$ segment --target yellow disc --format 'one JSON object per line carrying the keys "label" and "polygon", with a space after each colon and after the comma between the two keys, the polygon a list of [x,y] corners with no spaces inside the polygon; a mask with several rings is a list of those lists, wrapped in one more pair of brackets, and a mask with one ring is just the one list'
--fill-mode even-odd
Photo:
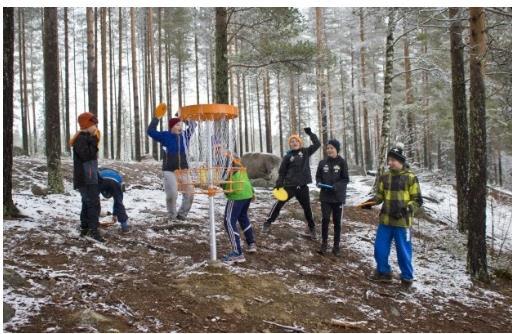
{"label": "yellow disc", "polygon": [[272,192],[272,193],[277,200],[281,201],[285,201],[288,199],[288,195],[287,191],[283,188],[275,188]]}
{"label": "yellow disc", "polygon": [[196,105],[183,106],[180,109],[179,115],[180,119],[184,120],[207,121],[205,120],[215,121],[233,119],[238,117],[238,108],[234,106],[225,104],[200,104]]}
{"label": "yellow disc", "polygon": [[155,112],[154,113],[157,118],[160,118],[164,116],[167,110],[167,107],[165,103],[161,103],[155,108]]}

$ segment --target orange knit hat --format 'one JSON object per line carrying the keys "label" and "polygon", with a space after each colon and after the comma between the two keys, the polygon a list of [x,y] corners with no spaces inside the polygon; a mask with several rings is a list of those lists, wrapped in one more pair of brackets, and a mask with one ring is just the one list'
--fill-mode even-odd
{"label": "orange knit hat", "polygon": [[303,145],[303,141],[299,135],[297,134],[293,134],[289,137],[288,142],[290,145],[290,141],[293,139],[297,140],[300,144],[301,148]]}
{"label": "orange knit hat", "polygon": [[98,125],[98,120],[96,116],[93,114],[89,112],[84,112],[78,116],[78,122],[81,130],[84,130],[94,125]]}

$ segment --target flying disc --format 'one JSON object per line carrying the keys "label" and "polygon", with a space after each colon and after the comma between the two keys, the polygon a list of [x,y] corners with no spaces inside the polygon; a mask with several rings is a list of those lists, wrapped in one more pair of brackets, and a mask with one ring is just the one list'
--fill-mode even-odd
{"label": "flying disc", "polygon": [[282,187],[280,188],[275,188],[272,192],[272,193],[277,200],[281,201],[285,201],[288,199],[288,195],[287,191],[283,188]]}

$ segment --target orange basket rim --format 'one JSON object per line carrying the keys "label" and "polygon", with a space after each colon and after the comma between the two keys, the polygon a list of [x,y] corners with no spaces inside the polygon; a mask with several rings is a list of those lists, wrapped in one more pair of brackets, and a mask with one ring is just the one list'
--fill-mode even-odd
{"label": "orange basket rim", "polygon": [[179,109],[179,115],[180,119],[185,120],[203,121],[208,120],[219,121],[217,120],[233,119],[238,117],[239,113],[238,108],[232,105],[226,104],[199,104],[195,105],[184,106]]}

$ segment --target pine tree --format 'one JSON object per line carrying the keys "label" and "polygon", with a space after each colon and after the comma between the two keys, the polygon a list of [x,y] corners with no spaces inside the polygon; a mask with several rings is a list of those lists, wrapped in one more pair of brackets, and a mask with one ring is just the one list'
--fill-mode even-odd
{"label": "pine tree", "polygon": [[61,149],[59,99],[59,70],[58,53],[54,51],[58,49],[58,25],[57,8],[44,8],[43,45],[44,71],[45,103],[45,124],[46,152],[48,172],[48,186],[50,191],[54,193],[62,193],[64,189],[62,178],[60,156]]}
{"label": "pine tree", "polygon": [[4,219],[17,216],[19,212],[13,201],[12,194],[12,173],[13,157],[12,153],[13,145],[13,102],[14,80],[14,8],[3,7],[3,12],[3,127],[3,157],[4,161],[3,178],[3,215]]}

